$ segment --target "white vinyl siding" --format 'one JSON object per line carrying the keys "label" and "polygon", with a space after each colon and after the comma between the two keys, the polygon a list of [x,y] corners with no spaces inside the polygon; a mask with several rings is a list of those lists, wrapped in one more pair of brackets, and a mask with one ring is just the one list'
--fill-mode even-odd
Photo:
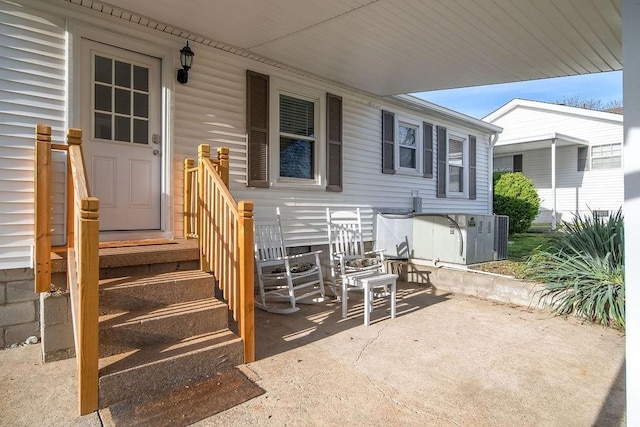
{"label": "white vinyl siding", "polygon": [[[230,147],[230,185],[232,193],[237,200],[252,200],[255,205],[255,218],[260,219],[274,216],[276,206],[281,206],[288,243],[292,245],[321,245],[326,243],[326,209],[361,209],[366,240],[372,240],[373,207],[411,209],[411,190],[419,190],[425,212],[445,212],[481,214],[490,213],[488,187],[488,135],[478,133],[454,124],[404,109],[381,98],[369,97],[317,80],[306,80],[283,71],[202,47],[197,47],[197,63],[191,71],[188,85],[176,85],[175,125],[176,143],[174,159],[174,228],[177,236],[182,236],[182,193],[183,159],[187,156],[195,159],[199,143],[209,143],[212,147],[212,156],[216,147],[225,146]],[[314,91],[328,92],[343,97],[343,192],[328,192],[323,188],[303,189],[281,188],[255,189],[246,187],[245,84],[246,69],[269,75],[272,79],[281,79]],[[433,122],[434,141],[437,124],[463,135],[477,134],[477,199],[436,199],[436,180],[409,174],[381,174],[382,110],[394,111],[398,117],[408,119],[416,123]],[[277,144],[279,140],[271,138],[269,143]]]}
{"label": "white vinyl siding", "polygon": [[[34,204],[33,170],[34,162],[35,124],[42,123],[52,126],[54,143],[64,142],[65,112],[65,41],[64,20],[43,14],[34,13],[14,3],[0,1],[0,251],[0,269],[30,267],[31,248],[33,244]],[[58,242],[57,233],[61,230],[60,215],[61,206],[54,201],[54,238]],[[53,156],[54,171],[53,191],[59,192],[59,157]]]}

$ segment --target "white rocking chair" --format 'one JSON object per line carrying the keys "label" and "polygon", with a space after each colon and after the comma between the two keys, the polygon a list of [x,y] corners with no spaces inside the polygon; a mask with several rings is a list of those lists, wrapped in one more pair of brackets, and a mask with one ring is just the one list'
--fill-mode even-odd
{"label": "white rocking chair", "polygon": [[332,292],[337,296],[341,294],[337,292],[337,282],[346,274],[368,271],[378,271],[385,272],[383,249],[368,252],[364,251],[360,210],[353,211],[338,211],[332,212],[327,208],[326,212],[327,216],[329,244],[330,254],[329,253]]}
{"label": "white rocking chair", "polygon": [[[287,254],[282,228],[280,211],[277,207],[277,220],[268,223],[254,224],[255,249],[254,253],[258,279],[259,296],[255,300],[256,306],[263,310],[279,314],[289,314],[299,310],[296,303],[317,303],[325,300],[325,293],[322,272],[320,265],[320,255],[323,251],[317,251],[294,255]],[[320,297],[310,298],[318,294]]]}

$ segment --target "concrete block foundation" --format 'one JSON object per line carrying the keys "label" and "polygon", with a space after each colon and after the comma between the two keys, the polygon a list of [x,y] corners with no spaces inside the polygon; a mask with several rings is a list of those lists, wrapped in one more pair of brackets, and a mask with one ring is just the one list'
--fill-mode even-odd
{"label": "concrete block foundation", "polygon": [[33,289],[33,270],[24,268],[0,270],[0,348],[23,342],[30,336],[40,336],[39,319],[39,301],[38,296]]}

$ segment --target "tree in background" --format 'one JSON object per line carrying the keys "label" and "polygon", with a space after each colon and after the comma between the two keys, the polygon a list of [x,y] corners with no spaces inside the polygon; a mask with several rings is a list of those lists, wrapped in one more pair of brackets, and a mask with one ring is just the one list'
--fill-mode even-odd
{"label": "tree in background", "polygon": [[592,110],[602,111],[617,108],[623,107],[623,103],[622,100],[612,100],[606,103],[601,100],[593,98],[588,99],[578,95],[568,97],[566,96],[561,99],[555,102],[556,104]]}
{"label": "tree in background", "polygon": [[494,181],[494,213],[500,215],[507,215],[509,218],[509,234],[522,233],[528,230],[538,213],[540,203],[538,194],[532,181],[520,172],[496,172],[493,177]]}

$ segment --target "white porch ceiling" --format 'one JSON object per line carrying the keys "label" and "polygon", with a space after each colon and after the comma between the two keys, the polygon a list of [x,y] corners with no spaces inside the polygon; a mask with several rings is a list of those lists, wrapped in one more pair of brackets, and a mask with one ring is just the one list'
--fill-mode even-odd
{"label": "white porch ceiling", "polygon": [[189,38],[202,36],[323,78],[381,95],[387,95],[610,71],[622,69],[621,14],[620,0],[222,0],[193,0],[182,2],[171,0],[107,0],[113,6],[190,33]]}

